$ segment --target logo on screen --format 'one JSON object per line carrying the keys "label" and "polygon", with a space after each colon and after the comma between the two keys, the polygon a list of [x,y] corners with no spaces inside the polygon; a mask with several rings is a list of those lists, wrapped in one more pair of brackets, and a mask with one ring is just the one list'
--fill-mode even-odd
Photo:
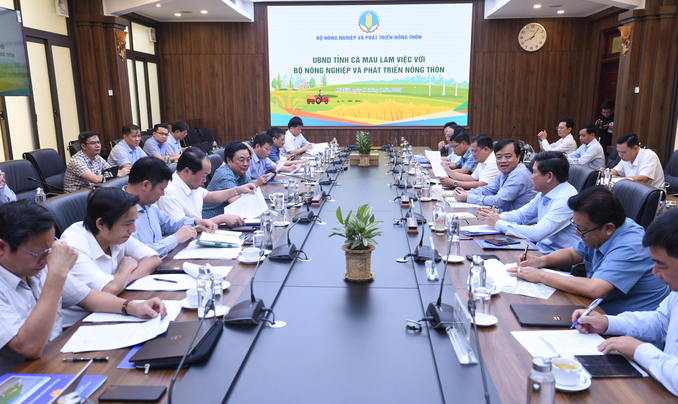
{"label": "logo on screen", "polygon": [[372,33],[376,31],[379,25],[380,21],[379,17],[376,12],[370,10],[366,10],[360,15],[359,20],[359,26],[362,31],[366,33]]}

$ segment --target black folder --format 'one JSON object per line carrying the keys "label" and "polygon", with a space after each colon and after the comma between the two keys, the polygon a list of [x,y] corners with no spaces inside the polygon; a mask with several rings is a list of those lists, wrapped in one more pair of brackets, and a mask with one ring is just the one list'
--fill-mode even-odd
{"label": "black folder", "polygon": [[575,310],[585,308],[584,306],[574,305],[556,305],[534,304],[511,304],[510,307],[521,326],[553,327],[569,327],[573,324],[571,320],[572,314]]}

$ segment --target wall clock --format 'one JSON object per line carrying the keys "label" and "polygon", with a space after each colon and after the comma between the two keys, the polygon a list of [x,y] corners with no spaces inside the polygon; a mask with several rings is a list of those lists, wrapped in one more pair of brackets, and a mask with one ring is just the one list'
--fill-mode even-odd
{"label": "wall clock", "polygon": [[529,23],[520,30],[518,37],[518,42],[524,51],[533,52],[537,51],[543,47],[546,41],[546,31],[544,27],[537,23]]}

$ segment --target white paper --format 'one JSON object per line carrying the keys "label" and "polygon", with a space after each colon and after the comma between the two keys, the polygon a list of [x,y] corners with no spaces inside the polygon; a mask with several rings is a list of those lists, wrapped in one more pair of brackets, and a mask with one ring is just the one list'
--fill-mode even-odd
{"label": "white paper", "polygon": [[517,283],[517,278],[510,276],[506,269],[516,267],[516,263],[507,264],[503,264],[499,261],[495,259],[491,259],[489,260],[485,260],[484,263],[487,272],[487,276],[489,276],[493,278],[495,286],[501,290],[505,287],[515,287]]}
{"label": "white paper", "polygon": [[[201,265],[188,262],[184,262],[182,267],[183,267],[184,272],[194,278],[197,278]],[[228,275],[232,268],[232,266],[211,266],[211,271],[215,274],[217,274],[225,278]]]}
{"label": "white paper", "polygon": [[476,225],[464,226],[460,227],[460,230],[472,233],[481,234],[501,234],[501,232],[497,230],[492,228],[485,224],[481,225]]}
{"label": "white paper", "polygon": [[[196,286],[194,277],[184,274],[152,274],[139,279],[127,286],[126,290],[147,291],[182,291]],[[155,280],[158,279],[162,279],[174,281],[175,283]]]}
{"label": "white paper", "polygon": [[248,218],[250,219],[258,217],[269,208],[267,205],[260,187],[257,187],[256,193],[252,194],[248,193],[243,195],[234,202],[227,205],[224,209],[224,213],[236,214],[242,218]]}
{"label": "white paper", "polygon": [[[457,201],[455,198],[451,197],[446,197],[448,198],[445,198],[447,202],[451,208],[476,208],[484,206],[482,205]],[[445,194],[444,192],[443,195]]]}
{"label": "white paper", "polygon": [[[127,315],[110,313],[92,313],[83,319],[83,322],[88,323],[117,322],[146,322],[150,320]],[[181,311],[182,308],[179,300],[163,300],[167,311],[167,317],[172,321],[174,321]]]}
{"label": "white paper", "polygon": [[556,289],[541,283],[534,283],[523,280],[523,279],[516,278],[516,287],[507,286],[502,289],[502,292],[511,294],[515,294],[547,300],[555,293]]}
{"label": "white paper", "polygon": [[306,151],[306,154],[310,155],[314,155],[323,153],[326,148],[328,148],[328,143],[326,142],[322,142],[324,143],[316,143],[312,144],[312,148]]}
{"label": "white paper", "polygon": [[95,351],[101,351],[118,349],[136,345],[154,338],[168,329],[170,320],[167,316],[163,319],[158,316],[151,320],[139,323],[125,323],[110,325],[80,326],[62,348],[61,353],[73,353]]}
{"label": "white paper", "polygon": [[[512,331],[511,333],[533,357],[553,357],[559,354],[563,357],[572,358],[576,355],[603,355],[596,347],[605,340],[600,335],[592,333],[588,334],[583,334],[576,330],[547,330],[545,331]],[[554,348],[557,352],[553,352]]]}
{"label": "white paper", "polygon": [[208,259],[236,259],[241,251],[241,248],[217,248],[197,245],[196,240],[192,240],[185,248],[175,255],[174,259],[183,260]]}
{"label": "white paper", "polygon": [[426,156],[429,160],[431,164],[434,174],[434,176],[438,177],[447,178],[448,176],[445,170],[441,164],[442,160],[440,151],[425,150]]}

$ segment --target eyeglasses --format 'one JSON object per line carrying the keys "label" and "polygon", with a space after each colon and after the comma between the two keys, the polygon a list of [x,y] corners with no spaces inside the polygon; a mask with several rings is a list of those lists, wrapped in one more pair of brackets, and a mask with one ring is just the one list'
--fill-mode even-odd
{"label": "eyeglasses", "polygon": [[163,137],[165,137],[169,136],[169,133],[165,133],[155,132],[159,135]]}
{"label": "eyeglasses", "polygon": [[584,239],[585,239],[586,234],[601,229],[604,225],[602,224],[594,228],[587,231],[582,231],[575,223],[573,219],[570,219],[571,224],[575,227],[576,231],[579,233],[581,238]]}
{"label": "eyeglasses", "polygon": [[100,145],[103,143],[100,141],[95,141],[86,143],[88,145]]}
{"label": "eyeglasses", "polygon": [[[45,257],[50,253],[51,253],[52,249],[51,247],[40,251],[37,253],[35,253],[19,246],[12,243],[8,243],[27,253],[34,257],[38,261]],[[58,238],[54,237],[54,240],[58,240]]]}

